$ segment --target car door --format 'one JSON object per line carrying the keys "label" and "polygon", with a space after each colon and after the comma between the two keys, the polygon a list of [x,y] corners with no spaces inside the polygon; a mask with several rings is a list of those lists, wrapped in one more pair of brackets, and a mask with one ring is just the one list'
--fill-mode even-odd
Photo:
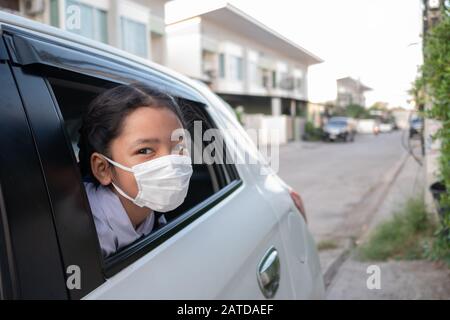
{"label": "car door", "polygon": [[244,165],[237,166],[233,165],[213,167],[216,173],[228,177],[226,182],[213,194],[185,212],[161,229],[106,260],[101,258],[94,226],[76,163],[76,159],[67,130],[63,113],[48,78],[55,77],[66,81],[79,82],[81,88],[87,84],[102,86],[140,81],[166,89],[173,95],[197,101],[207,116],[210,108],[199,94],[180,81],[144,66],[109,55],[102,51],[73,44],[62,44],[55,38],[49,39],[10,28],[7,32],[7,43],[14,65],[13,69],[33,131],[37,132],[36,143],[43,165],[43,169],[50,199],[55,210],[55,222],[64,267],[81,266],[82,286],[70,291],[70,298],[103,299],[172,299],[176,298],[191,299],[255,299],[272,298],[289,299],[294,297],[286,256],[276,217],[251,177],[251,171]]}

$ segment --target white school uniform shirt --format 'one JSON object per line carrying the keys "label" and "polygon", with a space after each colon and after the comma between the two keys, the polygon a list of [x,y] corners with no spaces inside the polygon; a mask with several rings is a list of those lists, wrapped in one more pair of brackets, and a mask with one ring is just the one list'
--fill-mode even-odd
{"label": "white school uniform shirt", "polygon": [[[103,256],[105,257],[112,254],[141,237],[150,234],[154,227],[155,221],[155,215],[152,211],[147,218],[135,229],[130,220],[118,196],[107,187],[100,185],[97,188],[93,182],[84,182],[85,187],[92,213]],[[166,224],[167,222],[163,214],[158,221],[161,224]]]}

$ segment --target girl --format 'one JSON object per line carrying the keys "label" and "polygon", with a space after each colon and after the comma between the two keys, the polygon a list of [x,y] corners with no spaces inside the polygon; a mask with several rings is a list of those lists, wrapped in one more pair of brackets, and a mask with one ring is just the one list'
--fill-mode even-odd
{"label": "girl", "polygon": [[142,236],[149,234],[156,225],[167,223],[163,214],[159,219],[155,218],[155,211],[166,212],[178,207],[184,200],[192,173],[191,158],[187,156],[182,139],[173,141],[172,134],[175,130],[182,130],[184,126],[182,114],[178,105],[172,97],[142,84],[121,85],[106,91],[92,101],[82,121],[80,132],[79,149],[80,167],[103,254],[107,256],[119,250]]}

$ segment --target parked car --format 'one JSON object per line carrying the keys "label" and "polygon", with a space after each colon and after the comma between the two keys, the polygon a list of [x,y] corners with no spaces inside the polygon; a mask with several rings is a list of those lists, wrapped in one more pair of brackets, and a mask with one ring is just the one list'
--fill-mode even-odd
{"label": "parked car", "polygon": [[351,118],[345,117],[331,117],[326,124],[323,129],[323,138],[326,140],[332,140],[330,141],[341,140],[346,142],[350,141],[353,143],[356,132],[356,125],[355,121]]}
{"label": "parked car", "polygon": [[[267,165],[237,120],[230,107],[208,89],[177,73],[109,46],[92,41],[80,36],[0,11],[0,147],[4,151],[0,157],[0,288],[1,298],[46,299],[260,299],[308,299],[324,297],[324,287],[315,244],[289,188]],[[250,164],[234,161],[224,164],[195,163],[187,197],[180,207],[166,214],[167,224],[106,258],[102,257],[95,227],[78,166],[78,131],[83,113],[91,100],[108,88],[137,81],[142,82],[170,93],[203,124],[202,130],[217,128],[222,130],[226,151],[237,154],[236,160],[246,155],[251,158]]]}
{"label": "parked car", "polygon": [[416,117],[411,119],[410,124],[409,134],[410,138],[414,137],[416,135],[420,135],[422,131],[423,127],[423,119],[420,117]]}

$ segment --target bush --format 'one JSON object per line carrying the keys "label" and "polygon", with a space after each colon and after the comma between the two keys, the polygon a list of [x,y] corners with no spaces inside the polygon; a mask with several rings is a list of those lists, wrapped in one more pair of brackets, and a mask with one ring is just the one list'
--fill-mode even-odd
{"label": "bush", "polygon": [[348,105],[345,110],[345,115],[349,117],[356,118],[366,118],[370,117],[370,115],[369,110],[362,106],[354,104],[350,104],[352,105]]}
{"label": "bush", "polygon": [[[422,76],[416,83],[416,91],[424,91],[426,94],[423,100],[431,105],[431,108],[424,113],[426,117],[440,121],[443,125],[434,138],[441,140],[441,146],[439,162],[440,179],[443,181],[447,191],[441,198],[441,206],[446,207],[450,207],[450,17],[449,12],[442,12],[442,20],[425,36],[424,59],[424,63],[422,67]],[[437,232],[437,238],[433,246],[432,255],[436,258],[440,257],[450,261],[450,213],[448,209],[443,217],[441,226]]]}
{"label": "bush", "polygon": [[317,141],[322,139],[323,134],[323,130],[320,128],[316,128],[312,122],[311,121],[307,121],[305,125],[305,131],[303,137],[304,140],[311,141]]}

